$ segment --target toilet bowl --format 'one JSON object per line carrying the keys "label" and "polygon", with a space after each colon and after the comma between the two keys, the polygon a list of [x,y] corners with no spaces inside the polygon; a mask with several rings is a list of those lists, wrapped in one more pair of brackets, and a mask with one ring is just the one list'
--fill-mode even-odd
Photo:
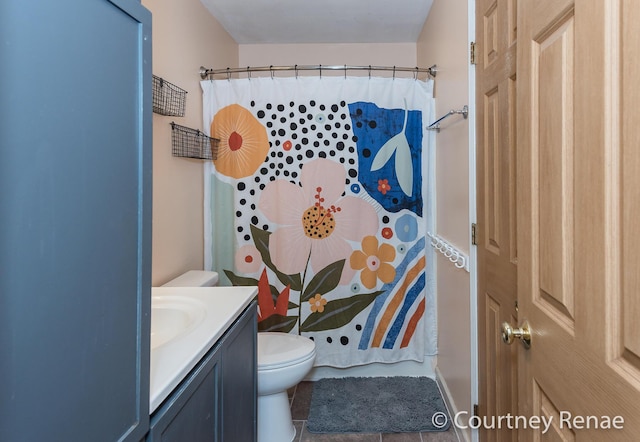
{"label": "toilet bowl", "polygon": [[[315,343],[311,339],[301,336],[278,332],[259,332],[257,338],[258,426],[258,442],[291,442],[295,437],[296,431],[292,421],[287,390],[301,382],[311,369],[315,359]],[[218,281],[218,273],[209,271],[191,270],[163,285],[167,287],[202,287],[215,286]]]}
{"label": "toilet bowl", "polygon": [[315,343],[306,337],[277,332],[259,332],[258,338],[258,442],[290,442],[294,439],[296,431],[292,421],[287,390],[301,382],[313,366],[315,358]]}

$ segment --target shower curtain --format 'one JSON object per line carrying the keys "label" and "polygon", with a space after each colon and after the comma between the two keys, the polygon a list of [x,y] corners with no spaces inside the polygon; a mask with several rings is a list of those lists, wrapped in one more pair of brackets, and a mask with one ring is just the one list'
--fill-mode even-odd
{"label": "shower curtain", "polygon": [[426,232],[433,230],[434,186],[433,174],[434,138],[425,128],[433,119],[433,80],[345,76],[341,77],[244,78],[202,81],[204,129],[212,137],[220,139],[217,159],[205,165],[205,267],[220,272],[222,284],[258,286],[258,330],[295,333],[310,337],[317,344],[316,366],[348,367],[375,362],[423,361],[425,355],[436,354],[436,336],[433,253],[426,240]]}

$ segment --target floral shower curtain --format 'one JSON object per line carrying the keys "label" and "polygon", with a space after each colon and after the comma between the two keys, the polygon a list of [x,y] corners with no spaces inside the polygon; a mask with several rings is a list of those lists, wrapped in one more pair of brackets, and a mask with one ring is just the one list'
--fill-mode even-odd
{"label": "floral shower curtain", "polygon": [[314,339],[317,349],[316,366],[346,367],[376,362],[419,361],[436,352],[436,338],[433,253],[425,239],[427,231],[433,230],[433,135],[424,129],[433,119],[432,80],[366,77],[257,78],[203,81],[204,128],[210,136],[220,139],[217,159],[205,165],[205,267],[220,272],[222,284],[258,286],[259,330],[298,333]]}

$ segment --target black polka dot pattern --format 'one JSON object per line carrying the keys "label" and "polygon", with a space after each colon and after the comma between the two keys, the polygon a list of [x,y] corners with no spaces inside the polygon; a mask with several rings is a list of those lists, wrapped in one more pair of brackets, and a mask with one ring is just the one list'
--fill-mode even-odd
{"label": "black polka dot pattern", "polygon": [[[327,336],[325,339],[326,344],[333,346],[337,345],[345,347],[351,345],[357,346],[360,335],[363,329],[363,325],[358,323],[353,325],[353,330],[355,330],[356,334],[350,338],[350,337],[342,335],[335,336]],[[313,337],[310,338],[313,339]]]}
{"label": "black polka dot pattern", "polygon": [[[252,176],[239,180],[236,185],[236,226],[251,225],[273,232],[275,227],[270,225],[270,221],[255,209],[260,192],[267,184],[277,179],[285,179],[293,184],[300,185],[300,173],[306,163],[318,158],[327,158],[344,165],[346,174],[345,190],[354,192],[350,185],[357,181],[358,172],[356,138],[352,132],[348,104],[344,100],[337,103],[323,103],[313,100],[302,102],[290,101],[286,103],[262,102],[252,100],[250,109],[259,121],[266,127],[269,138],[270,151],[266,156],[265,161]],[[330,222],[311,227],[310,220],[307,235],[313,238],[321,238],[330,234],[336,226]],[[246,235],[242,238],[248,243],[252,243],[250,235]]]}

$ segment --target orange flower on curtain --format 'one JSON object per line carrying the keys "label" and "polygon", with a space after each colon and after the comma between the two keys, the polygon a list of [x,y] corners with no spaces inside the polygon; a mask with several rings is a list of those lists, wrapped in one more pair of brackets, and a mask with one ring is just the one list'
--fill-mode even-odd
{"label": "orange flower on curtain", "polygon": [[316,294],[315,296],[308,301],[310,305],[310,308],[311,312],[316,312],[320,313],[324,312],[325,306],[327,303],[327,299],[323,298],[321,294]]}
{"label": "orange flower on curtain", "polygon": [[396,274],[395,268],[388,263],[394,260],[396,255],[395,248],[388,244],[384,243],[379,246],[378,239],[374,236],[366,236],[362,241],[362,251],[357,250],[352,253],[350,259],[350,264],[353,269],[361,270],[360,280],[366,288],[371,289],[375,287],[378,278],[384,283],[388,283],[392,282]]}
{"label": "orange flower on curtain", "polygon": [[211,124],[211,136],[220,140],[217,158],[213,162],[217,171],[222,174],[237,179],[252,175],[264,161],[269,149],[269,143],[266,129],[252,114],[249,110],[237,104],[233,104],[219,110],[215,115]]}
{"label": "orange flower on curtain", "polygon": [[260,279],[258,282],[258,293],[257,297],[258,301],[258,323],[274,315],[287,316],[290,291],[290,287],[286,286],[278,296],[274,303],[273,295],[272,296],[267,274],[266,269],[263,269]]}

